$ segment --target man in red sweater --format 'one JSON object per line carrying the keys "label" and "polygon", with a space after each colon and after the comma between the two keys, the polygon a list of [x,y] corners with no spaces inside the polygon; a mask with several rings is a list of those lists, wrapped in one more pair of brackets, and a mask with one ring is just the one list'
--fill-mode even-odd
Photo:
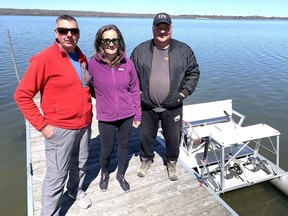
{"label": "man in red sweater", "polygon": [[[16,103],[27,120],[38,130],[42,133],[45,138],[46,174],[43,182],[42,199],[42,210],[41,215],[59,215],[65,184],[68,177],[67,188],[70,197],[76,199],[78,205],[82,208],[88,208],[91,204],[91,200],[82,189],[83,181],[86,173],[85,166],[88,156],[89,146],[91,134],[92,108],[90,86],[90,77],[87,68],[87,60],[77,45],[80,35],[78,24],[74,17],[67,15],[61,15],[56,21],[55,34],[56,38],[53,45],[50,46],[31,58],[29,66],[14,95]],[[33,101],[34,96],[40,91],[41,101],[41,111]]]}

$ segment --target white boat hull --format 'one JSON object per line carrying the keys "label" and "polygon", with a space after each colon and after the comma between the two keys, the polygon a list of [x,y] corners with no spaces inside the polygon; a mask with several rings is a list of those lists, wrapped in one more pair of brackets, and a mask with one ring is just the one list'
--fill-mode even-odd
{"label": "white boat hull", "polygon": [[272,180],[271,179],[271,183],[275,186],[282,192],[287,196],[288,196],[288,174],[286,171],[286,173],[279,177]]}

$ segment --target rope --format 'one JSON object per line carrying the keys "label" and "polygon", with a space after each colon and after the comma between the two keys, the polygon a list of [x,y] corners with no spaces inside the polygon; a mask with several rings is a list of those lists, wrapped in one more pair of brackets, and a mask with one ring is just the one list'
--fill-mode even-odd
{"label": "rope", "polygon": [[[189,127],[190,128],[192,129],[191,139],[193,140],[193,144],[194,143],[197,145],[202,143],[202,138],[199,136],[191,123],[186,121],[182,120],[182,123],[187,124]],[[193,132],[197,137],[197,139],[193,139],[192,136]]]}

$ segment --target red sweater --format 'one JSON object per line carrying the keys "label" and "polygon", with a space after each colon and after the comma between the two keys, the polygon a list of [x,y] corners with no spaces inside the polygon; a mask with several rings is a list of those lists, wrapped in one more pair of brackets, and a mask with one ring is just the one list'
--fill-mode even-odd
{"label": "red sweater", "polygon": [[[66,52],[54,41],[54,44],[31,58],[29,66],[24,76],[16,90],[14,96],[16,102],[24,116],[37,130],[40,130],[48,124],[62,128],[69,129],[80,129],[90,124],[92,120],[92,108],[90,88],[88,87],[82,87],[81,81],[71,62]],[[87,65],[87,60],[78,47],[76,47],[84,79],[86,79],[88,73],[86,69]],[[41,95],[41,100],[40,105],[43,113],[42,114],[33,100],[33,98],[39,91]]]}

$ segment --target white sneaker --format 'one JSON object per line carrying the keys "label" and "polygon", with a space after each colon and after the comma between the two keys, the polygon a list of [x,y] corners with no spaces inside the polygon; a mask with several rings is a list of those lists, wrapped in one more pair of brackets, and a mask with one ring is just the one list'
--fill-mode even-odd
{"label": "white sneaker", "polygon": [[78,197],[74,197],[72,194],[68,193],[69,197],[70,197],[75,200],[76,200],[76,202],[80,208],[86,209],[90,207],[92,204],[91,199],[86,194],[83,190],[82,192],[79,192],[81,193],[76,196]]}

